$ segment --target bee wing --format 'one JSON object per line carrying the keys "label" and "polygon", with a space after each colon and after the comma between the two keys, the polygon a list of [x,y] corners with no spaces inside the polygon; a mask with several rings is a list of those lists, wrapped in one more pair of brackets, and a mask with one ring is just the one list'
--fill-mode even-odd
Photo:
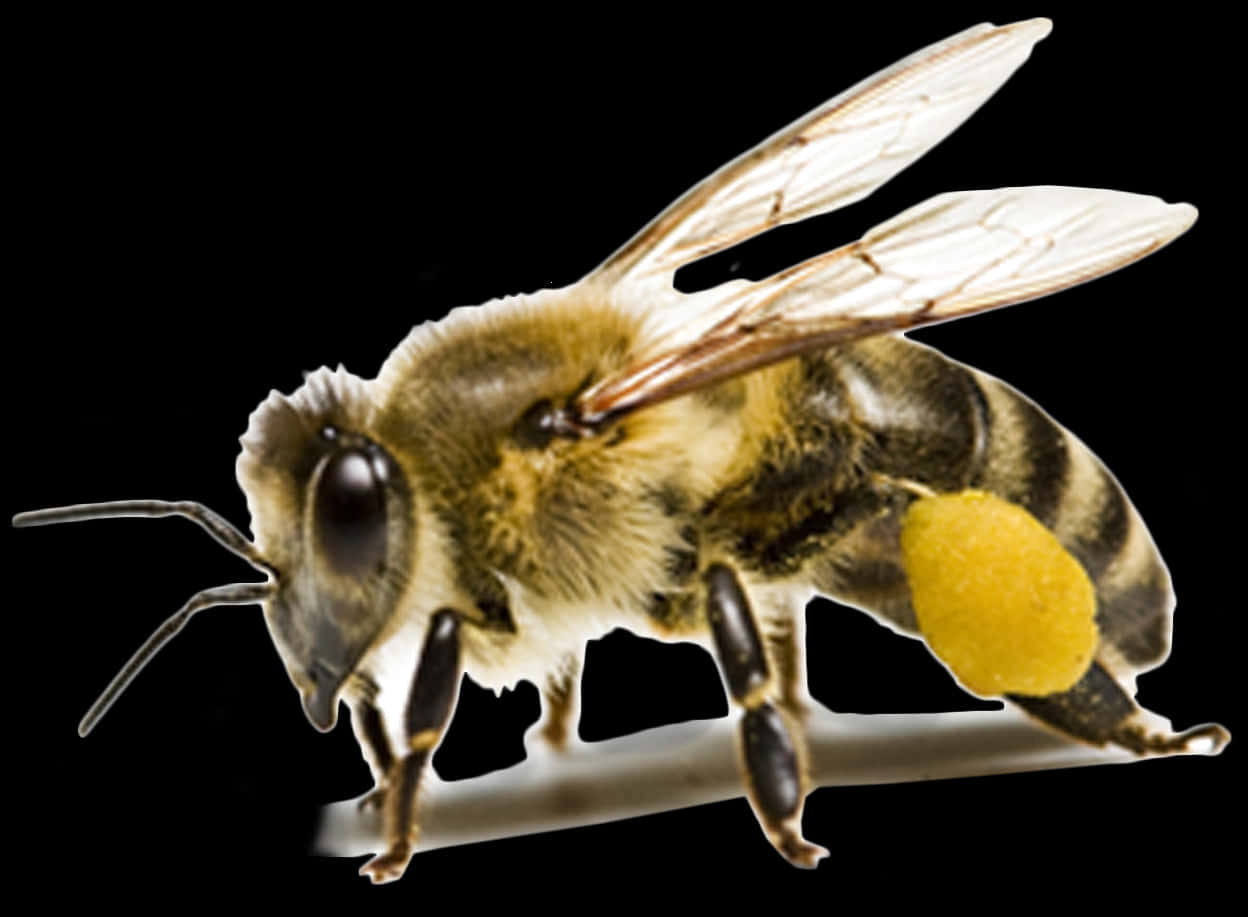
{"label": "bee wing", "polygon": [[612,283],[669,284],[678,267],[779,225],[839,209],[869,195],[945,138],[991,96],[1029,56],[1032,46],[1048,34],[1052,24],[1044,18],[998,27],[983,23],[917,52],[840,94],[722,168],[685,193],[607,260],[592,275]]}
{"label": "bee wing", "polygon": [[1158,198],[1107,190],[1058,187],[1031,187],[947,193],[933,198],[874,228],[863,239],[756,282],[736,281],[674,300],[654,313],[640,352],[629,367],[600,381],[579,397],[573,409],[580,421],[591,424],[728,379],[806,351],[828,347],[880,333],[929,324],[1036,298],[1108,273],[1160,248],[1189,228],[1197,216],[1190,204],[1168,204]]}

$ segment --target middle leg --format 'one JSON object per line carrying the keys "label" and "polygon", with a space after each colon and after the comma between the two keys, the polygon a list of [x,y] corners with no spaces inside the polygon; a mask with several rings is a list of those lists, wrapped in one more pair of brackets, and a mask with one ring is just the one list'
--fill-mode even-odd
{"label": "middle leg", "polygon": [[753,610],[734,570],[722,564],[714,564],[706,570],[707,613],[721,671],[733,700],[744,708],[740,729],[742,755],[750,802],[769,840],[783,856],[795,865],[812,869],[828,851],[805,840],[801,834],[801,813],[808,788],[802,766],[804,736],[797,718],[785,716],[780,710],[782,690],[777,692]]}
{"label": "middle leg", "polygon": [[568,653],[557,670],[549,674],[541,688],[541,713],[538,720],[526,734],[525,743],[528,748],[530,735],[536,734],[545,745],[557,752],[567,751],[569,743],[576,743],[579,718],[582,659],[580,653]]}

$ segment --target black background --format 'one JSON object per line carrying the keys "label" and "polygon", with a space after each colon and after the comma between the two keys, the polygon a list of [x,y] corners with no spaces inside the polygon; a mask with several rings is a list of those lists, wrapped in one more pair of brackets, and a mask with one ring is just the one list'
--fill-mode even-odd
{"label": "black background", "polygon": [[[1242,214],[1227,147],[1231,89],[1222,80],[1213,23],[1198,17],[1114,21],[1049,9],[959,8],[917,17],[886,6],[818,15],[770,4],[747,15],[685,22],[622,8],[606,19],[498,20],[483,11],[466,21],[340,19],[301,13],[284,18],[66,19],[29,25],[17,81],[14,280],[8,299],[9,510],[118,498],[200,499],[242,526],[248,519],[232,470],[247,415],[271,388],[292,391],[304,370],[340,363],[368,378],[412,325],[459,305],[575,281],[685,188],[734,155],[877,68],[972,24],[1049,13],[1057,28],[1001,93],[950,139],[866,202],[739,249],[680,276],[684,288],[769,272],[847,241],[900,210],[943,190],[1041,183],[1111,187],[1197,203],[1202,219],[1172,247],[1119,274],[1052,298],[914,335],[1017,385],[1090,445],[1125,484],[1169,562],[1179,598],[1172,660],[1141,680],[1140,700],[1183,727],[1213,719],[1240,727],[1238,546],[1223,529],[1242,505],[1232,281],[1240,267],[1223,254]],[[289,894],[370,893],[355,861],[306,857],[317,806],[364,791],[369,782],[345,723],[327,738],[308,727],[255,608],[222,609],[201,617],[146,670],[89,741],[76,738],[75,722],[140,641],[193,591],[250,574],[188,523],[127,520],[11,533],[8,660],[17,662],[7,717],[27,869],[44,882],[85,874],[105,890],[164,877],[187,889],[281,886]],[[534,895],[589,907],[632,889],[659,902],[658,882],[712,895],[754,888],[789,902],[863,891],[879,900],[973,894],[980,881],[1007,879],[1019,890],[1062,888],[1076,875],[1116,898],[1144,888],[1218,881],[1238,748],[1220,757],[903,786],[817,791],[807,803],[806,834],[834,852],[815,874],[792,871],[770,850],[743,800],[600,827],[425,854],[375,901],[458,907],[465,879],[474,904]],[[809,611],[811,690],[836,710],[871,712],[972,708],[920,645],[893,637],[864,616],[819,603]],[[590,647],[582,735],[591,740],[727,710],[710,657],[618,633]],[[518,761],[522,728],[538,714],[531,685],[497,699],[469,684],[437,766],[451,778]],[[587,896],[567,893],[569,880],[592,882]]]}

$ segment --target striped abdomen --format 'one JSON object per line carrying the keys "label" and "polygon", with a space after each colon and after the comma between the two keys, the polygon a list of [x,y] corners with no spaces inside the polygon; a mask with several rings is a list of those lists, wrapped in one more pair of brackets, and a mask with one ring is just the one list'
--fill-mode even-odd
{"label": "striped abdomen", "polygon": [[[1166,656],[1173,602],[1168,574],[1148,533],[1116,481],[1084,445],[1011,387],[903,338],[886,336],[808,358],[804,369],[810,384],[802,408],[855,431],[856,465],[878,474],[913,481],[940,492],[972,488],[989,491],[1026,508],[1083,564],[1096,588],[1102,648],[1097,657],[1109,670],[1150,668]],[[915,630],[915,620],[897,546],[902,503],[883,513],[868,513],[831,543],[813,566],[817,588],[828,595],[881,614],[907,630]]]}

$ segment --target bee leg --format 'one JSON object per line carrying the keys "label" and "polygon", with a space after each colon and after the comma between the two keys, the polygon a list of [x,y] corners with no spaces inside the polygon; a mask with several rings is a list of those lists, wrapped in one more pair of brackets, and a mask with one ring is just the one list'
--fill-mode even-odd
{"label": "bee leg", "polygon": [[411,857],[416,830],[415,802],[421,776],[451,716],[457,695],[460,678],[460,618],[453,610],[443,608],[432,617],[405,711],[404,732],[408,743],[403,755],[392,762],[387,777],[382,808],[384,835],[388,844],[387,850],[364,865],[360,871],[375,883],[391,881],[400,877]]}
{"label": "bee leg", "polygon": [[809,714],[808,699],[803,661],[802,622],[793,616],[788,616],[775,624],[765,635],[768,655],[775,668],[779,691],[777,702],[785,712],[795,719],[802,720]]}
{"label": "bee leg", "polygon": [[1217,748],[1229,738],[1224,728],[1213,723],[1178,734],[1158,734],[1139,722],[1140,709],[1101,663],[1094,662],[1088,672],[1068,691],[1041,697],[1007,695],[1010,700],[1031,715],[1073,737],[1100,746],[1111,742],[1138,754],[1183,752],[1196,740],[1211,744],[1211,750]]}
{"label": "bee leg", "polygon": [[374,779],[374,789],[360,800],[359,810],[382,808],[388,787],[387,777],[394,763],[394,754],[389,741],[380,712],[370,700],[361,700],[352,706],[352,728]]}
{"label": "bee leg", "polygon": [[581,662],[579,655],[570,654],[559,670],[548,677],[542,691],[544,714],[543,719],[539,721],[538,733],[547,745],[557,751],[565,751],[570,737],[575,737],[579,716],[579,693]]}
{"label": "bee leg", "polygon": [[719,664],[732,698],[745,709],[740,728],[741,747],[750,802],[767,836],[779,852],[797,867],[813,868],[828,851],[805,840],[800,833],[801,814],[807,789],[801,765],[803,732],[795,719],[786,719],[773,701],[773,684],[758,627],[748,601],[735,573],[726,565],[714,564],[706,571],[707,611]]}

